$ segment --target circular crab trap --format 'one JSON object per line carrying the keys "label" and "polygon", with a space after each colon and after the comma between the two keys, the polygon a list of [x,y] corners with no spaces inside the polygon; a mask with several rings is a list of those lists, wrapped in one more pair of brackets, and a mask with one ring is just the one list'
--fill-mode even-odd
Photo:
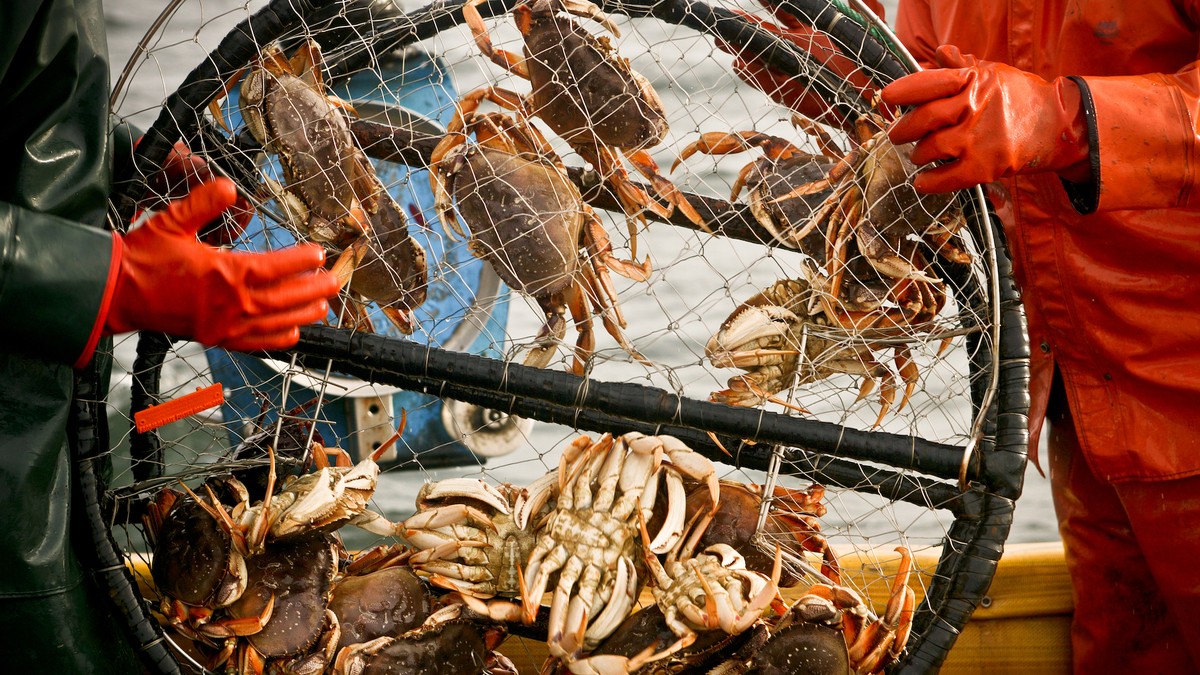
{"label": "circular crab trap", "polygon": [[[178,141],[237,184],[256,212],[231,248],[268,251],[305,239],[323,244],[345,285],[325,325],[304,327],[297,347],[274,354],[232,354],[153,333],[120,338],[80,380],[74,437],[100,570],[150,668],[160,673],[311,655],[326,625],[318,616],[304,645],[282,655],[245,647],[270,619],[261,601],[241,617],[208,596],[188,602],[161,587],[183,544],[163,521],[170,502],[208,504],[209,521],[252,513],[273,461],[279,490],[309,497],[301,477],[335,446],[376,480],[356,508],[420,549],[437,537],[486,539],[467,548],[508,547],[481,534],[507,513],[528,537],[482,587],[468,552],[430,554],[409,565],[505,619],[506,630],[543,641],[562,662],[608,653],[663,655],[691,633],[746,635],[703,652],[688,647],[669,657],[692,667],[734,661],[753,668],[754,637],[776,647],[796,624],[835,629],[855,669],[904,672],[936,671],[988,587],[1011,523],[1025,467],[1028,344],[1001,232],[978,189],[945,196],[917,196],[908,180],[916,169],[884,133],[899,112],[878,105],[877,90],[913,67],[888,30],[862,5],[793,0],[763,6],[694,0],[589,3],[576,0],[445,2],[405,7],[386,0],[275,0],[264,3],[172,3],[149,30],[114,87],[113,115],[147,130],[135,149],[119,159],[109,222],[121,230],[163,201],[154,174]],[[709,544],[729,545],[750,570],[725,595],[757,589],[733,624],[708,631],[672,625],[658,646],[639,643],[619,621],[637,606],[637,589],[683,582],[683,558],[729,569]],[[809,621],[757,591],[776,583],[827,612]],[[495,631],[443,639],[445,649],[495,645]],[[472,514],[453,526],[414,519],[450,506]],[[619,533],[624,549],[594,553],[581,540]],[[341,529],[346,548],[366,550],[378,540]],[[294,551],[277,554],[298,565],[328,558]],[[534,598],[543,586],[557,593],[548,614]],[[328,468],[341,495],[353,471]],[[287,597],[329,599],[326,584]],[[581,508],[612,526],[587,526]],[[188,73],[171,71],[171,63],[199,64]],[[100,377],[111,358],[111,385]]]}

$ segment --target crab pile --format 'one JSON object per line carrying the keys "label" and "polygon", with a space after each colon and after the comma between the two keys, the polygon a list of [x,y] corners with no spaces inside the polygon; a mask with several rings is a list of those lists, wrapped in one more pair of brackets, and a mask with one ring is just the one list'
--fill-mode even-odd
{"label": "crab pile", "polygon": [[[249,473],[211,478],[198,488],[162,489],[148,509],[144,526],[154,550],[151,569],[157,592],[157,618],[209,670],[236,673],[435,673],[453,664],[453,672],[506,673],[516,669],[497,649],[513,626],[544,626],[550,660],[544,670],[579,673],[675,672],[676,666],[725,662],[736,673],[746,644],[790,640],[793,623],[815,624],[839,637],[845,657],[862,672],[878,672],[902,652],[912,612],[907,551],[887,611],[878,619],[853,591],[840,585],[840,565],[820,531],[823,488],[775,489],[773,503],[787,505],[773,512],[764,533],[783,546],[819,557],[822,577],[792,609],[785,606],[778,589],[801,582],[794,570],[783,570],[779,545],[769,554],[748,536],[763,500],[760,488],[718,479],[715,465],[672,436],[578,436],[562,450],[559,466],[524,487],[457,477],[423,485],[415,514],[398,524],[367,508],[378,477],[377,454],[352,467],[343,453],[311,443],[312,467],[277,484],[273,448],[263,448],[270,459],[264,484],[241,482]],[[349,555],[336,532],[347,524],[405,541]],[[638,599],[648,588],[654,609],[637,610]],[[236,449],[241,457],[253,454],[245,443]]]}
{"label": "crab pile", "polygon": [[[795,623],[813,624],[837,637],[843,657],[858,672],[879,673],[903,651],[913,610],[907,550],[893,586],[893,598],[883,616],[878,618],[854,591],[841,585],[838,559],[819,531],[823,489],[815,484],[804,490],[775,489],[773,502],[789,505],[773,513],[767,527],[768,536],[803,555],[805,550],[820,557],[821,581],[811,586],[802,598],[804,611],[784,605],[779,587],[801,583],[794,570],[783,571],[780,546],[767,556],[749,537],[763,499],[760,488],[717,479],[715,466],[674,437],[631,434],[578,437],[563,450],[559,466],[524,488],[459,478],[427,484],[418,494],[418,512],[403,523],[403,537],[417,549],[407,560],[412,570],[435,587],[449,591],[445,601],[459,603],[461,612],[485,622],[544,626],[550,659],[542,672],[603,673],[672,672],[709,663],[742,673],[752,666],[741,650],[754,641],[782,650],[793,648]],[[648,588],[655,604],[636,611],[637,598]]]}

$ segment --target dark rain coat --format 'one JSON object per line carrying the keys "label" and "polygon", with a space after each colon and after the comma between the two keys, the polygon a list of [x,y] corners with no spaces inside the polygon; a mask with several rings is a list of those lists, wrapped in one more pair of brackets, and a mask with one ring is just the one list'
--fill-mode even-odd
{"label": "dark rain coat", "polygon": [[109,268],[113,239],[101,228],[109,189],[111,156],[108,131],[109,72],[102,11],[98,0],[24,0],[0,3],[0,109],[4,110],[0,144],[0,318],[0,517],[0,669],[9,672],[83,673],[126,673],[139,671],[104,597],[95,591],[82,569],[73,547],[87,543],[72,530],[72,472],[66,444],[67,408],[72,397],[73,365],[89,354]]}
{"label": "dark rain coat", "polygon": [[1082,76],[1092,151],[1093,183],[1068,190],[1053,173],[1003,180],[1004,190],[989,190],[1005,227],[1028,312],[1033,358],[1031,426],[1034,448],[1043,419],[1055,364],[1061,372],[1085,456],[1096,475],[1107,482],[1200,475],[1200,263],[1200,157],[1197,130],[1200,119],[1200,0],[902,0],[895,25],[900,39],[928,67],[938,44],[953,44],[982,59],[1003,62],[1050,79],[1056,76]]}

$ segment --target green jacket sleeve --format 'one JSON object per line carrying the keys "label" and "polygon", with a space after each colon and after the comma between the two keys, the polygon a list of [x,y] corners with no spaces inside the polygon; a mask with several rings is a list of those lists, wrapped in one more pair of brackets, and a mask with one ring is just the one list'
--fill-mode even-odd
{"label": "green jacket sleeve", "polygon": [[0,332],[0,348],[9,351],[19,351],[55,362],[73,364],[94,346],[94,329],[100,314],[112,260],[113,238],[108,232],[54,216],[36,213],[7,203],[0,203],[0,315],[5,317],[5,330]]}
{"label": "green jacket sleeve", "polygon": [[0,348],[70,365],[91,349],[89,345],[101,317],[113,247],[111,235],[102,230],[110,184],[111,155],[108,128],[108,67],[102,15],[98,3],[73,0],[0,3],[0,108],[6,111],[0,143],[0,239],[0,312],[6,329],[0,332]]}

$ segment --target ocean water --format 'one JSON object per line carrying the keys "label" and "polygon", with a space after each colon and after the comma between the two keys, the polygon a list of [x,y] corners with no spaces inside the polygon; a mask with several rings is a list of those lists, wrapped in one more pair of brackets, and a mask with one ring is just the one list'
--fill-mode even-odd
{"label": "ocean water", "polygon": [[[651,229],[640,236],[641,245],[655,256],[661,279],[644,291],[620,280],[618,286],[631,327],[628,332],[647,359],[668,366],[664,372],[650,372],[625,358],[602,329],[597,331],[598,345],[606,359],[600,379],[660,384],[701,397],[722,383],[729,373],[713,373],[703,367],[703,348],[714,323],[732,308],[734,301],[778,278],[780,263],[764,261],[761,247],[699,238],[673,228]],[[746,129],[786,130],[788,121],[763,97],[738,86],[728,71],[729,60],[715,57],[709,39],[651,21],[617,21],[624,30],[620,45],[639,71],[646,72],[669,110],[681,111],[663,148],[678,147],[700,131]],[[151,122],[161,101],[229,28],[246,15],[245,3],[228,0],[185,1],[145,52],[134,51],[164,3],[147,0],[109,1],[106,11],[114,83],[132,55],[137,66],[117,107],[122,116],[144,126]],[[411,511],[415,493],[423,482],[459,475],[485,475],[491,479],[524,484],[556,463],[554,452],[575,434],[562,426],[536,424],[514,453],[488,462],[487,466],[384,473],[375,505],[393,518]],[[873,545],[895,541],[897,529],[934,546],[944,529],[944,521],[906,509],[884,509],[843,496],[831,509],[846,508],[847,532],[857,533]],[[911,407],[930,437],[953,438],[961,427],[961,400],[937,391],[940,383],[950,392],[961,375],[950,358],[922,374],[929,391]],[[1058,537],[1047,481],[1030,465],[1009,542],[1055,541]],[[452,63],[459,92],[491,80],[495,71],[481,59],[465,56],[475,48],[465,31],[451,31],[423,45]],[[727,185],[744,161],[689,161],[684,186],[701,192],[716,184]],[[524,297],[513,297],[507,337],[528,340],[541,325],[537,306]],[[874,408],[863,404],[847,421],[865,427],[874,419]],[[511,45],[514,32],[508,24],[495,26],[493,36],[498,44]],[[655,46],[652,51],[632,53],[624,48],[639,41]],[[609,228],[618,246],[627,245],[619,224]],[[655,151],[655,160],[670,166],[670,152]],[[853,390],[844,391],[838,400],[838,406],[853,400]],[[127,365],[130,354],[118,350],[118,361]]]}

